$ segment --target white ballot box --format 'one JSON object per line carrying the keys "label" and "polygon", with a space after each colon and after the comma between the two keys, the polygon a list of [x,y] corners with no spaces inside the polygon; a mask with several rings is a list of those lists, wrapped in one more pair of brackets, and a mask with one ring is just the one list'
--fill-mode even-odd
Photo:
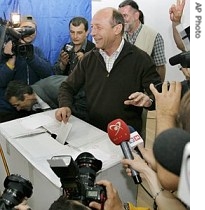
{"label": "white ballot box", "polygon": [[[96,180],[106,179],[112,182],[118,191],[122,201],[127,202],[129,201],[136,204],[137,194],[137,187],[131,177],[128,177],[120,162],[123,156],[120,146],[114,145],[110,140],[107,133],[73,116],[70,117],[68,125],[64,125],[56,120],[54,114],[56,110],[53,110],[10,121],[0,124],[0,141],[9,168],[10,174],[19,174],[32,182],[34,190],[29,202],[32,209],[39,210],[47,210],[53,201],[57,199],[61,194],[61,183],[59,178],[52,170],[47,160],[52,158],[53,156],[66,155],[70,155],[75,160],[78,155],[84,152],[89,152],[97,159],[102,161],[102,169],[98,173]],[[6,173],[2,158],[0,161],[0,189],[4,190],[3,182],[6,177]],[[58,134],[56,135],[62,139],[54,139],[50,133]],[[63,145],[64,139],[67,143],[67,145]]]}

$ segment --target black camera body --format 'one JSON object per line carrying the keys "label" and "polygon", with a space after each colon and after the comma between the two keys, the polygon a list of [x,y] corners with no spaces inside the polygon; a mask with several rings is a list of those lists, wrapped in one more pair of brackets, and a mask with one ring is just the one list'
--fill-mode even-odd
{"label": "black camera body", "polygon": [[94,157],[93,155],[87,152],[83,152],[77,157],[75,162],[71,156],[55,156],[48,160],[51,168],[54,172],[60,179],[62,185],[63,193],[69,199],[73,200],[77,200],[87,206],[91,201],[95,201],[102,204],[106,201],[106,190],[104,186],[94,184],[96,176],[96,173],[100,170],[102,166],[102,162]]}
{"label": "black camera body", "polygon": [[33,192],[33,188],[32,183],[28,180],[24,179],[22,176],[15,174],[11,174],[9,177],[8,175],[4,181],[4,186],[5,188],[1,197],[0,198],[0,209],[3,210],[12,210],[14,206],[21,204],[25,197],[30,198]]}
{"label": "black camera body", "polygon": [[[31,35],[34,33],[35,33],[35,29],[31,27],[27,27],[15,28],[7,22],[2,20],[2,18],[0,18],[0,36],[4,43],[6,43],[11,40],[12,42],[12,51],[13,55],[15,55],[27,58],[32,58],[34,53],[34,48],[32,44],[28,43],[20,43],[20,41],[19,40]],[[11,55],[7,55],[9,54],[2,53],[5,57],[10,58],[13,56]],[[0,47],[0,52],[3,48],[3,44],[1,44]]]}

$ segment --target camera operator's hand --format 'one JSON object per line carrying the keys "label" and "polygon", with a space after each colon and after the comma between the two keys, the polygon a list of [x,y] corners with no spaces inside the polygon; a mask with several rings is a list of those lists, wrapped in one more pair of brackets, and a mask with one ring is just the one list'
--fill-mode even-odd
{"label": "camera operator's hand", "polygon": [[9,41],[8,42],[4,44],[4,54],[11,55],[13,55],[12,49],[13,45],[11,40]]}
{"label": "camera operator's hand", "polygon": [[63,50],[62,50],[60,54],[60,68],[61,70],[65,70],[67,65],[69,61],[69,54]]}
{"label": "camera operator's hand", "polygon": [[14,207],[14,209],[19,210],[31,210],[30,206],[27,204],[27,199],[28,198],[24,199],[22,203],[21,203],[17,206]]}
{"label": "camera operator's hand", "polygon": [[[107,200],[105,201],[103,210],[124,210],[124,206],[122,201],[121,201],[117,191],[113,186],[112,183],[106,180],[101,180],[97,182],[98,185],[102,185],[106,187]],[[91,207],[95,209],[100,210],[102,209],[101,205],[104,205],[96,202],[91,202],[89,205],[89,207]]]}

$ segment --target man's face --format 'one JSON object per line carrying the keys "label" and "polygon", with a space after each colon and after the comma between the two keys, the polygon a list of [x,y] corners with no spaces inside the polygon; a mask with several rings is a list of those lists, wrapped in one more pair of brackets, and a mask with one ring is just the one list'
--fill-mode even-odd
{"label": "man's face", "polygon": [[22,22],[20,25],[21,28],[26,27],[30,27],[35,28],[35,32],[31,35],[27,36],[28,37],[23,38],[22,42],[29,43],[30,43],[35,39],[36,35],[36,25],[34,23],[30,22]]}
{"label": "man's face", "polygon": [[111,23],[112,15],[111,11],[101,11],[97,13],[96,13],[93,18],[91,24],[91,34],[93,37],[94,38],[96,47],[103,50],[108,51],[113,47],[113,43],[115,43],[116,35],[116,31],[115,26],[112,26]]}
{"label": "man's face", "polygon": [[15,107],[18,111],[23,110],[31,111],[32,109],[33,104],[33,100],[31,100],[28,94],[24,94],[24,100],[20,100],[16,97],[15,96],[11,97],[9,101],[11,105]]}
{"label": "man's face", "polygon": [[86,38],[87,38],[88,32],[89,31],[85,31],[84,23],[83,25],[82,23],[78,26],[73,26],[71,22],[70,27],[70,34],[72,41],[75,45],[82,45]]}
{"label": "man's face", "polygon": [[125,23],[125,28],[124,30],[128,32],[130,32],[134,30],[134,27],[137,20],[139,19],[138,12],[130,6],[128,5],[123,7],[122,7],[117,10],[123,15],[123,16]]}

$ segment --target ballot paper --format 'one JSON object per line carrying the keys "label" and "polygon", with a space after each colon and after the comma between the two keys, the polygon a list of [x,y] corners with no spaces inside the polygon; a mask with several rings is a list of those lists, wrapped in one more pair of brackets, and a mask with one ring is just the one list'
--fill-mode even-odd
{"label": "ballot paper", "polygon": [[31,115],[27,117],[22,118],[0,124],[0,128],[5,134],[5,135],[10,137],[11,138],[21,138],[40,134],[44,133],[48,133],[49,136],[51,132],[57,135],[56,139],[59,143],[64,144],[67,139],[72,126],[72,124],[68,122],[66,124],[62,122],[60,122],[50,116],[46,114],[40,113],[41,114],[37,114]]}

